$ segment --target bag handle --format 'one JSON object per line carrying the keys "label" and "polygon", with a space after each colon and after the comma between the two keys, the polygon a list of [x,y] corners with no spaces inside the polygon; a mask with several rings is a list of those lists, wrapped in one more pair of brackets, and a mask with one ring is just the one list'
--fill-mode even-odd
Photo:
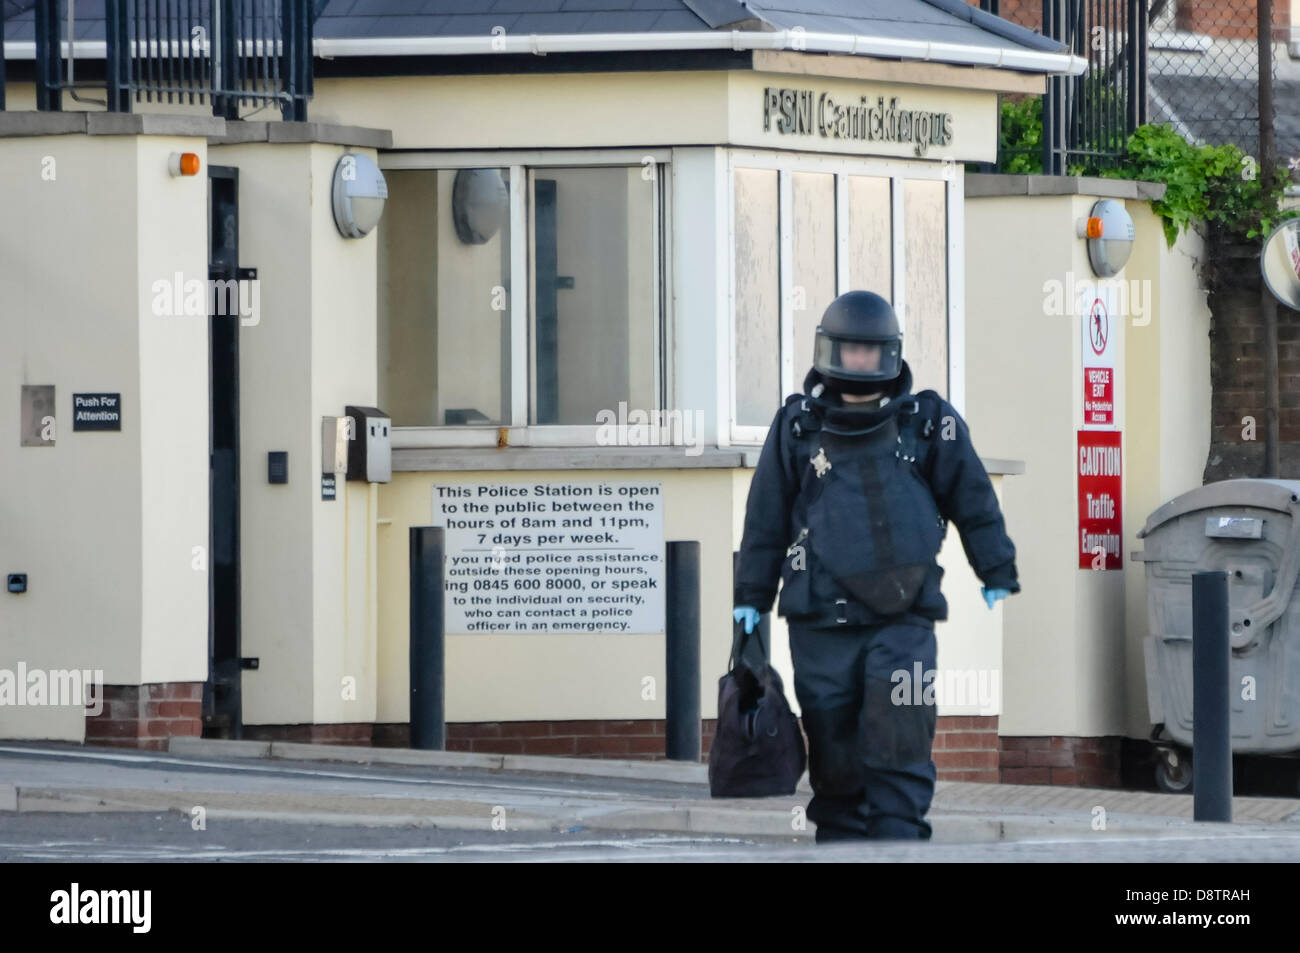
{"label": "bag handle", "polygon": [[[733,636],[732,649],[729,657],[727,672],[730,673],[738,663],[743,664],[757,677],[767,665],[767,659],[757,625],[752,633],[746,633],[743,620],[733,620]],[[757,646],[757,658],[760,663],[756,666],[748,662],[746,658],[746,651],[751,645]],[[748,652],[749,656],[753,657],[755,652]]]}

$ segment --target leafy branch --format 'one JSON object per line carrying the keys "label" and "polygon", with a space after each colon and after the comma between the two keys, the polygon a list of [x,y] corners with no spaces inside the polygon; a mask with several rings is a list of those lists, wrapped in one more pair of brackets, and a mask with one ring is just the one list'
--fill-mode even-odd
{"label": "leafy branch", "polygon": [[[1280,164],[1271,170],[1260,168],[1257,160],[1233,144],[1192,146],[1168,124],[1148,124],[1138,127],[1128,138],[1124,151],[1112,168],[1078,163],[1069,167],[1070,174],[1159,182],[1167,186],[1163,198],[1151,201],[1152,209],[1162,220],[1167,243],[1172,247],[1180,232],[1206,222],[1219,241],[1231,244],[1257,243],[1283,220],[1300,214],[1295,210],[1282,210],[1285,189],[1291,180],[1287,166]],[[1042,97],[1032,97],[1018,101],[1004,101],[1001,107],[999,172],[1016,174],[1040,174],[1042,170]]]}

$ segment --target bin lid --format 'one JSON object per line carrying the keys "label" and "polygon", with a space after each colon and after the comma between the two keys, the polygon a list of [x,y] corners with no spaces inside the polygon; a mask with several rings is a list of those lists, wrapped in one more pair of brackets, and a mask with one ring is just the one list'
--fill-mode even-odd
{"label": "bin lid", "polygon": [[1207,509],[1247,506],[1290,513],[1293,503],[1300,501],[1300,481],[1262,478],[1237,478],[1208,484],[1194,488],[1170,500],[1152,512],[1141,530],[1135,535],[1143,539],[1161,525],[1186,513]]}

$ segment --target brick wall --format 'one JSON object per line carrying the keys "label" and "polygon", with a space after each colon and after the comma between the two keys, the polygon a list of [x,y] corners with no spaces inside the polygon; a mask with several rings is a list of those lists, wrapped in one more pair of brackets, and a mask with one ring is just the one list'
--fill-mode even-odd
{"label": "brick wall", "polygon": [[1000,779],[1002,783],[1021,784],[1050,784],[1089,787],[1121,787],[1121,739],[1117,737],[1077,737],[1047,736],[1009,737],[1000,738]]}
{"label": "brick wall", "polygon": [[[1257,9],[1254,0],[1175,0],[1175,12],[1174,24],[1176,29],[1224,39],[1238,39],[1253,40],[1257,34]],[[1042,0],[1001,0],[998,14],[1001,18],[1041,33],[1042,15]],[[1274,0],[1273,14],[1274,36],[1277,42],[1285,41],[1290,32],[1290,0]],[[979,7],[979,0],[966,0],[972,6]]]}
{"label": "brick wall", "polygon": [[[446,748],[450,751],[542,755],[637,760],[665,760],[664,720],[586,720],[471,723],[447,723]],[[996,717],[945,717],[938,718],[933,755],[940,780],[998,782],[998,742]],[[244,737],[265,740],[314,741],[318,743],[371,744],[384,747],[409,747],[409,726],[405,724],[381,724],[372,726],[245,726]],[[702,759],[707,760],[716,728],[716,719],[705,719],[702,724]]]}
{"label": "brick wall", "polygon": [[[665,758],[665,724],[663,720],[593,720],[450,723],[446,724],[446,750],[453,751],[541,755],[614,759],[657,760]],[[398,723],[354,726],[245,726],[244,736],[268,740],[314,740],[320,743],[370,744],[382,747],[408,747],[410,743],[409,724]],[[716,723],[712,718],[702,721],[702,747],[706,758],[711,745]],[[336,736],[327,734],[311,739],[311,728],[346,728],[350,731]]]}
{"label": "brick wall", "polygon": [[[998,14],[1001,18],[1033,30],[1041,32],[1042,14],[1042,0],[1001,0]],[[979,7],[979,0],[968,0],[971,6]]]}
{"label": "brick wall", "polygon": [[[1263,473],[1267,424],[1260,288],[1258,257],[1242,254],[1239,265],[1233,264],[1239,259],[1226,258],[1224,283],[1206,299],[1213,315],[1211,326],[1211,446],[1203,478],[1206,483],[1241,477],[1258,476]],[[1300,312],[1277,305],[1279,377],[1279,424],[1281,475],[1284,479],[1300,477]],[[1253,419],[1253,433],[1247,428]]]}
{"label": "brick wall", "polygon": [[[1226,39],[1254,40],[1257,35],[1258,16],[1256,3],[1251,0],[1177,0],[1175,20],[1176,29]],[[1290,17],[1289,0],[1274,0],[1272,18],[1275,39],[1280,42],[1289,35]]]}
{"label": "brick wall", "polygon": [[[1120,738],[998,737],[998,717],[946,716],[938,718],[933,753],[939,780],[1104,787],[1120,787]],[[639,760],[665,760],[665,721],[648,719],[448,723],[446,750],[455,751]],[[87,717],[86,742],[164,751],[171,735],[201,735],[201,683],[171,683],[141,686],[105,686],[105,709],[99,717]],[[245,725],[242,737],[253,740],[391,747],[409,747],[409,724]],[[707,760],[716,729],[714,718],[702,721],[702,760]]]}
{"label": "brick wall", "polygon": [[357,745],[370,746],[376,726],[370,723],[335,723],[331,724],[307,724],[266,726],[244,725],[242,731],[242,740],[275,741],[320,744]]}
{"label": "brick wall", "polygon": [[103,689],[104,706],[100,714],[86,716],[86,743],[151,750],[165,750],[171,736],[200,736],[202,728],[202,682],[180,683],[173,682],[141,685],[106,685]]}
{"label": "brick wall", "polygon": [[938,719],[932,757],[935,762],[939,780],[995,783],[999,781],[999,740],[997,732],[998,716],[946,716]]}

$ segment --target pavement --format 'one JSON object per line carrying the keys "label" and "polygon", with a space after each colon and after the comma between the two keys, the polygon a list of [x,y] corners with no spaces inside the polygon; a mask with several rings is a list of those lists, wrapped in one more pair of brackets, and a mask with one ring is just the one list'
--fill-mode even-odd
{"label": "pavement", "polygon": [[[166,814],[196,825],[218,820],[358,828],[396,828],[459,832],[463,840],[581,832],[586,835],[734,839],[753,844],[809,843],[816,828],[802,816],[811,793],[805,775],[794,795],[753,799],[710,799],[706,764],[486,754],[290,743],[176,738],[166,753],[39,742],[0,742],[0,814],[10,829],[20,831],[23,818],[54,820],[53,815]],[[1094,842],[1100,840],[1237,838],[1270,843],[1271,859],[1300,859],[1300,798],[1235,797],[1232,824],[1194,822],[1192,796],[1069,787],[940,782],[929,817],[935,844]]]}

